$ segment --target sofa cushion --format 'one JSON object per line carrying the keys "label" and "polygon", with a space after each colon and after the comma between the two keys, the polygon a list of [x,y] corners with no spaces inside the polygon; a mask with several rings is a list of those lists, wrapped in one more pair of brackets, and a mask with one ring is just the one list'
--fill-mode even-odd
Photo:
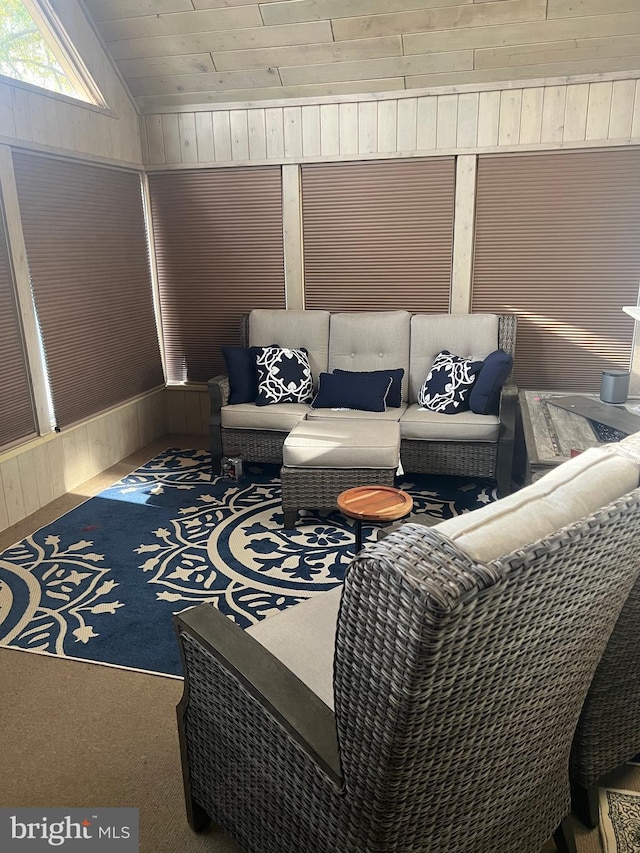
{"label": "sofa cushion", "polygon": [[255,400],[256,405],[263,406],[280,403],[305,403],[311,400],[313,393],[313,381],[306,349],[294,349],[277,346],[252,347],[255,354],[258,383],[258,393]]}
{"label": "sofa cushion", "polygon": [[403,396],[406,400],[409,359],[410,313],[403,311],[391,312],[362,312],[336,313],[331,315],[329,343],[329,371],[340,369],[350,371],[369,371],[404,368],[405,374],[403,381]]}
{"label": "sofa cushion", "polygon": [[369,420],[380,420],[397,422],[407,409],[407,405],[403,403],[402,405],[396,408],[388,408],[383,412],[364,412],[360,410],[350,409],[341,409],[327,408],[311,409],[307,416],[307,420],[354,420],[362,419]]}
{"label": "sofa cushion", "polygon": [[450,415],[423,409],[414,403],[408,407],[400,419],[401,439],[414,440],[466,441],[497,442],[500,426],[499,417],[492,415],[479,415],[469,411],[465,411]]}
{"label": "sofa cushion", "polygon": [[475,360],[482,360],[498,347],[499,320],[497,315],[489,314],[414,314],[411,318],[411,339],[409,385],[409,395],[407,402],[412,403],[417,401],[420,389],[438,353],[446,349],[463,357]]}
{"label": "sofa cushion", "polygon": [[399,462],[399,450],[400,442],[398,422],[359,419],[350,421],[306,420],[298,423],[286,438],[283,447],[283,464],[288,467],[319,468],[356,468],[397,469]]}
{"label": "sofa cushion", "polygon": [[222,346],[221,350],[225,359],[229,379],[230,393],[229,403],[233,405],[241,403],[254,402],[257,395],[257,377],[255,355],[251,348],[228,346]]}
{"label": "sofa cushion", "polygon": [[639,480],[640,453],[636,453],[635,459],[618,451],[619,444],[592,448],[553,469],[538,481],[509,496],[472,512],[444,521],[435,528],[476,559],[487,562],[518,549],[580,519],[637,487]]}
{"label": "sofa cushion", "polygon": [[305,418],[310,409],[309,404],[291,403],[284,403],[261,407],[251,403],[224,406],[221,410],[221,424],[223,428],[280,431],[288,432],[299,422]]}
{"label": "sofa cushion", "polygon": [[513,364],[513,357],[502,350],[496,350],[488,355],[483,362],[479,373],[469,395],[469,408],[479,414],[498,414],[501,390],[511,372]]}
{"label": "sofa cushion", "polygon": [[383,372],[365,373],[345,373],[320,373],[318,391],[311,403],[311,408],[338,408],[374,412],[386,412],[386,401],[393,381],[391,376]]}
{"label": "sofa cushion", "polygon": [[332,709],[334,708],[333,687],[333,663],[338,614],[343,588],[341,584],[334,589],[317,595],[255,624],[245,630],[249,634],[278,659]]}
{"label": "sofa cushion", "polygon": [[396,408],[401,406],[403,401],[402,394],[402,384],[405,372],[404,368],[400,368],[387,371],[373,371],[361,372],[349,371],[336,368],[333,374],[344,374],[357,377],[362,377],[363,381],[367,381],[370,376],[375,375],[390,375],[392,380],[387,397],[386,402],[387,407],[391,407]]}
{"label": "sofa cushion", "polygon": [[445,414],[455,414],[469,409],[469,395],[483,362],[461,357],[444,350],[437,355],[418,395],[418,404],[431,410]]}
{"label": "sofa cushion", "polygon": [[249,318],[249,345],[254,346],[270,346],[274,344],[295,349],[303,347],[307,349],[313,377],[316,384],[319,373],[328,369],[329,320],[330,314],[326,311],[308,310],[258,309],[251,311]]}

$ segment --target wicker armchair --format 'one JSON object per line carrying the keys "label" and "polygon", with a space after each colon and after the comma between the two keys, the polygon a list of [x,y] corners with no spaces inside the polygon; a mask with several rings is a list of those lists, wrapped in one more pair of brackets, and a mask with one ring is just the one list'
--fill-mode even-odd
{"label": "wicker armchair", "polygon": [[185,670],[184,694],[178,712],[188,819],[196,831],[212,820],[229,830],[246,853],[513,853],[537,853],[569,810],[568,762],[573,732],[593,673],[640,566],[640,489],[636,489],[579,521],[491,563],[475,562],[437,530],[409,524],[361,552],[348,569],[338,617],[334,662],[334,711],[259,643],[209,605],[200,605],[175,617]]}

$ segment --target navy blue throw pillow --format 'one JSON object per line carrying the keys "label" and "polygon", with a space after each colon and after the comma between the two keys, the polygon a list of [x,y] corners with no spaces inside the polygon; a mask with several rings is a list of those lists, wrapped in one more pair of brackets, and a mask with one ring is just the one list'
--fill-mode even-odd
{"label": "navy blue throw pillow", "polygon": [[452,354],[448,351],[442,351],[436,356],[429,373],[418,395],[418,402],[421,406],[443,414],[455,414],[469,409],[469,398],[472,387],[483,363],[482,361],[474,361]]}
{"label": "navy blue throw pillow", "polygon": [[312,408],[339,408],[354,409],[363,411],[382,412],[386,411],[386,400],[392,380],[388,373],[383,372],[379,375],[363,373],[320,373],[318,392],[311,404]]}
{"label": "navy blue throw pillow", "polygon": [[387,370],[381,370],[364,372],[350,371],[335,368],[333,374],[345,374],[358,377],[379,376],[391,376],[392,383],[387,396],[386,405],[391,408],[396,408],[402,406],[402,380],[405,372],[403,368]]}
{"label": "navy blue throw pillow", "polygon": [[221,350],[226,361],[230,387],[230,396],[229,403],[233,405],[240,403],[254,402],[257,394],[257,374],[254,354],[250,348],[235,346],[222,346]]}
{"label": "navy blue throw pillow", "polygon": [[513,364],[513,357],[509,354],[502,350],[496,350],[486,357],[483,363],[479,374],[469,396],[469,404],[472,411],[479,414],[498,414],[501,389],[511,372]]}
{"label": "navy blue throw pillow", "polygon": [[253,347],[258,378],[258,391],[255,401],[256,405],[263,406],[284,402],[301,403],[309,402],[313,394],[313,380],[306,348],[294,349],[276,346]]}

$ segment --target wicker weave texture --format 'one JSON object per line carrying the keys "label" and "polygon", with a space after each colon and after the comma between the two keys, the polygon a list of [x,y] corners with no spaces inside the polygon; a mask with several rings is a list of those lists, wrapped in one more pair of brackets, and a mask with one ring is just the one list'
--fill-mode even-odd
{"label": "wicker weave texture", "polygon": [[336,507],[338,494],[345,490],[359,485],[377,485],[394,486],[395,469],[365,469],[349,468],[345,469],[319,468],[295,468],[282,466],[281,471],[282,505],[284,511],[310,508],[317,509],[331,509]]}
{"label": "wicker weave texture", "polygon": [[334,669],[336,716],[345,788],[339,791],[255,698],[195,639],[182,634],[189,700],[186,713],[186,749],[194,799],[220,824],[228,829],[247,853],[537,853],[570,808],[567,769],[572,736],[587,689],[616,620],[640,567],[640,489],[583,520],[488,566],[475,563],[435,530],[409,524],[361,553],[349,567],[339,618]]}
{"label": "wicker weave texture", "polygon": [[640,751],[640,579],[628,597],[597,669],[581,713],[571,753],[571,780],[587,790],[602,776],[618,767]]}
{"label": "wicker weave texture", "polygon": [[282,464],[282,453],[283,445],[288,433],[283,432],[236,429],[222,429],[223,452],[225,456],[239,456],[248,461],[278,464]]}
{"label": "wicker weave texture", "polygon": [[400,452],[403,467],[409,472],[451,475],[456,476],[481,477],[491,478],[495,476],[497,455],[497,444],[484,442],[453,442],[402,440]]}

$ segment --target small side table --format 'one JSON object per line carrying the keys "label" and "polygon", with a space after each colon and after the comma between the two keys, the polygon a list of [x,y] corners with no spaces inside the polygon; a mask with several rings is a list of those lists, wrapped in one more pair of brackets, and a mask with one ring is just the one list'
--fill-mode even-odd
{"label": "small side table", "polygon": [[362,522],[385,523],[393,522],[406,517],[411,513],[413,506],[413,498],[407,493],[391,486],[360,486],[343,491],[337,498],[337,506],[344,515],[355,520],[355,548],[356,554],[362,549]]}

